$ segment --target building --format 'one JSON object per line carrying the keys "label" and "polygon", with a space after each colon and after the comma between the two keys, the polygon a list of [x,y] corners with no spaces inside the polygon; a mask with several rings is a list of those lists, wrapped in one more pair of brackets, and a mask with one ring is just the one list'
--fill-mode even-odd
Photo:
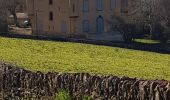
{"label": "building", "polygon": [[115,15],[121,16],[127,19],[129,14],[128,14],[131,9],[130,4],[131,4],[131,0],[28,0],[27,3],[28,15],[30,19],[32,24],[33,34],[36,35],[57,35],[78,34],[85,34],[102,33],[106,33],[111,31],[111,26],[108,22],[112,20],[112,16]]}
{"label": "building", "polygon": [[[18,24],[20,26],[24,24],[24,22],[29,20],[27,13],[16,13]],[[15,21],[14,20],[13,15],[10,15],[7,19],[9,25],[15,25]]]}

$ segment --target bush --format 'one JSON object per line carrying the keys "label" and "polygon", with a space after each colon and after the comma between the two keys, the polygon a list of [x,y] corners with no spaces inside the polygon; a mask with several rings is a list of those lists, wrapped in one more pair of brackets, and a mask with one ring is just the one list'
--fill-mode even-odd
{"label": "bush", "polygon": [[70,100],[71,99],[69,93],[68,92],[64,90],[60,90],[56,95],[55,100]]}
{"label": "bush", "polygon": [[123,37],[124,41],[129,42],[130,42],[135,38],[134,35],[135,29],[135,25],[133,24],[124,24],[122,29],[123,31]]}
{"label": "bush", "polygon": [[170,30],[168,29],[167,29],[161,34],[160,35],[160,40],[159,38],[160,42],[165,43],[167,43],[168,40],[170,40]]}
{"label": "bush", "polygon": [[152,39],[154,39],[158,40],[162,43],[167,43],[167,42],[170,38],[170,30],[167,26],[163,26],[160,24],[156,24],[154,28],[154,34],[152,34]]}
{"label": "bush", "polygon": [[0,34],[7,34],[8,32],[8,25],[4,23],[0,23]]}

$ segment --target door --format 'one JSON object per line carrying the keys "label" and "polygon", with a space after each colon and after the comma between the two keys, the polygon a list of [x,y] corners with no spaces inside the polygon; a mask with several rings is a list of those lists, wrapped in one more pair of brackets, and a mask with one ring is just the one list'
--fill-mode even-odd
{"label": "door", "polygon": [[97,33],[101,33],[104,32],[104,22],[103,17],[99,16],[96,21],[97,27]]}
{"label": "door", "polygon": [[76,18],[70,18],[70,31],[71,33],[75,33],[76,31]]}
{"label": "door", "polygon": [[83,32],[89,32],[89,21],[88,20],[84,20],[83,23]]}

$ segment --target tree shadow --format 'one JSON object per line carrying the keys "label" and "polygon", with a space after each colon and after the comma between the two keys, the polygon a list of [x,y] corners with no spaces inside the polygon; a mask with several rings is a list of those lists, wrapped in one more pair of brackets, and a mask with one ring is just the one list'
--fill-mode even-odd
{"label": "tree shadow", "polygon": [[[133,49],[134,50],[138,50],[152,52],[160,53],[165,54],[170,54],[170,45],[168,42],[167,44],[161,43],[144,43],[135,41],[131,43],[125,43],[125,44],[124,48]],[[120,47],[122,47],[121,45]]]}
{"label": "tree shadow", "polygon": [[117,41],[104,41],[84,39],[70,38],[61,37],[57,36],[40,36],[24,35],[13,34],[10,34],[6,35],[0,35],[2,37],[14,38],[23,39],[41,40],[46,41],[51,41],[66,42],[81,43],[88,44],[92,44],[106,46],[116,47],[129,49],[136,50],[152,52],[164,54],[170,54],[170,43],[165,44],[161,43],[147,43],[136,41],[130,43]]}

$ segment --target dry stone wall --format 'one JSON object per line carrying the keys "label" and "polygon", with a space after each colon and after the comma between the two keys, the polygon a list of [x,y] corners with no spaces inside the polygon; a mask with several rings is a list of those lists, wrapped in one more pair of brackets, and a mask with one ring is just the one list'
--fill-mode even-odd
{"label": "dry stone wall", "polygon": [[45,74],[40,72],[33,72],[25,70],[24,69],[9,65],[4,63],[0,63],[0,99],[7,100],[19,100],[23,99],[34,100],[53,100],[57,92],[62,89],[67,90],[70,94],[72,100],[82,100],[83,96],[90,96],[91,100],[170,100],[170,82],[169,82],[165,80],[145,80],[133,78],[124,77],[120,78],[115,76],[107,76],[91,75],[87,73],[50,73],[50,72]]}

